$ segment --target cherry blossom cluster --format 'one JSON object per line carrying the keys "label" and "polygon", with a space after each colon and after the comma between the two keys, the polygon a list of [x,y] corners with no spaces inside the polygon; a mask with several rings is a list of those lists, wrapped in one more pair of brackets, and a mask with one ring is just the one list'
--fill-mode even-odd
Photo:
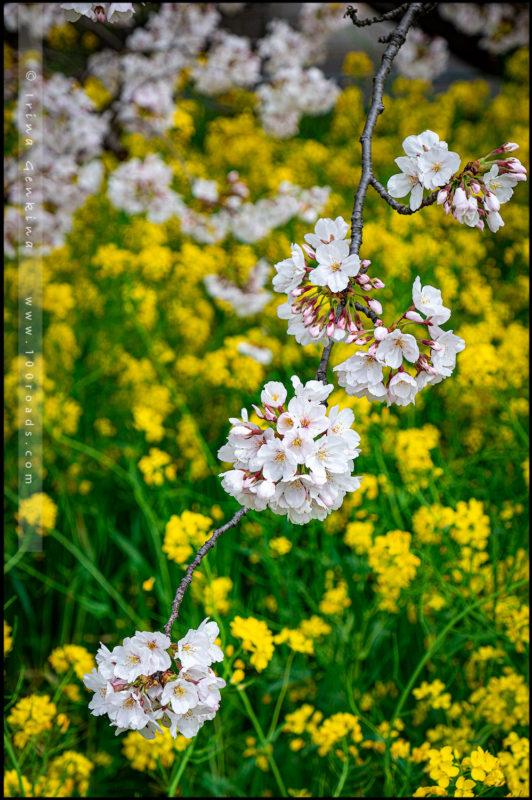
{"label": "cherry blossom cluster", "polygon": [[[404,406],[414,403],[417,393],[426,386],[438,383],[452,374],[456,361],[456,355],[464,349],[466,343],[451,330],[445,331],[440,326],[449,320],[451,311],[443,305],[440,290],[428,285],[423,287],[418,275],[413,283],[412,304],[399,320],[387,328],[381,324],[359,336],[355,343],[365,348],[334,368],[338,375],[338,381],[348,394],[373,400]],[[428,332],[420,340],[403,329],[410,324],[424,326]],[[421,344],[428,352],[420,352]],[[415,368],[415,376],[410,373]]]}
{"label": "cherry blossom cluster", "polygon": [[401,168],[401,173],[391,176],[387,185],[388,194],[396,198],[401,198],[410,193],[410,208],[413,212],[420,207],[423,199],[423,193],[425,189],[431,192],[449,182],[451,177],[459,170],[461,159],[458,153],[448,151],[448,145],[445,141],[441,141],[435,132],[427,130],[419,135],[410,135],[403,141],[402,145],[406,155],[396,158],[395,163]]}
{"label": "cherry blossom cluster", "polygon": [[189,629],[185,637],[173,644],[168,636],[159,632],[136,632],[133,637],[128,637],[111,651],[102,643],[96,655],[97,668],[84,675],[84,685],[95,693],[88,706],[94,716],[106,714],[118,734],[126,730],[137,730],[147,739],[154,739],[157,731],[163,733],[161,725],[167,727],[174,739],[178,732],[188,739],[194,737],[206,720],[213,720],[220,705],[220,689],[225,686],[225,680],[216,676],[210,664],[223,661],[223,652],[215,642],[219,634],[218,624],[206,618],[197,629]]}
{"label": "cherry blossom cluster", "polygon": [[527,180],[526,169],[517,158],[504,156],[504,154],[515,151],[519,146],[515,143],[507,142],[484,157],[468,164],[466,168],[438,193],[437,203],[443,205],[447,214],[451,213],[458,222],[483,230],[486,223],[493,234],[505,225],[499,212],[501,205],[509,201],[518,182]]}
{"label": "cherry blossom cluster", "polygon": [[351,427],[354,421],[353,412],[349,409],[340,410],[339,405],[330,409],[328,414],[324,403],[334,387],[312,379],[303,385],[297,376],[291,378],[296,395],[287,402],[287,390],[281,382],[267,382],[261,394],[262,407],[252,406],[263,427],[249,420],[247,410],[242,408],[242,419],[231,418],[232,427],[227,442],[217,453],[221,461],[232,464],[232,469],[221,474],[223,488],[243,505],[258,510],[268,508],[276,514],[285,515],[295,524],[304,524],[312,519],[323,519],[332,511],[340,507],[346,493],[360,488],[361,478],[352,476],[354,460],[359,454],[360,437]]}
{"label": "cherry blossom cluster", "polygon": [[383,311],[380,302],[367,296],[367,290],[384,288],[384,284],[379,278],[371,278],[365,273],[370,262],[350,253],[349,241],[345,239],[350,227],[341,216],[335,219],[323,218],[316,222],[314,233],[305,234],[305,245],[291,244],[292,256],[274,265],[277,272],[273,279],[273,288],[279,292],[286,292],[288,301],[277,309],[278,317],[288,320],[288,333],[295,336],[297,341],[304,346],[313,343],[328,344],[329,340],[351,343],[356,339],[363,328],[356,305],[359,299],[365,301],[377,315]]}

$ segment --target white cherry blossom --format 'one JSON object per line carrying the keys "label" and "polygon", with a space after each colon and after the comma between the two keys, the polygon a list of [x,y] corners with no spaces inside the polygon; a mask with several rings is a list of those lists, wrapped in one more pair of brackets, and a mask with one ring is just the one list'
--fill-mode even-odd
{"label": "white cherry blossom", "polygon": [[400,156],[394,160],[402,171],[390,177],[387,184],[387,191],[392,197],[401,198],[410,193],[409,207],[413,211],[417,210],[421,205],[423,197],[423,192],[422,175],[420,170],[418,161],[414,158],[406,156]]}
{"label": "white cherry blossom", "polygon": [[377,350],[377,355],[386,365],[395,369],[399,368],[403,361],[403,357],[414,364],[419,356],[419,348],[415,337],[409,334],[405,334],[398,327],[383,340],[379,344]]}
{"label": "white cherry blossom", "polygon": [[346,288],[349,282],[349,278],[356,276],[360,269],[360,258],[355,254],[349,255],[349,244],[344,240],[335,240],[328,245],[319,244],[316,249],[316,258],[319,265],[309,274],[309,279],[318,286],[327,286],[334,292],[339,292]]}
{"label": "white cherry blossom", "polygon": [[416,308],[426,316],[426,318],[430,318],[434,325],[440,325],[446,322],[449,318],[451,314],[450,309],[444,307],[442,302],[441,291],[429,285],[421,287],[421,278],[417,276],[413,285],[413,302]]}
{"label": "white cherry blossom", "polygon": [[418,391],[418,385],[413,377],[409,374],[405,372],[397,372],[391,379],[387,387],[388,397],[387,405],[395,404],[401,406],[405,406],[415,402],[415,397]]}

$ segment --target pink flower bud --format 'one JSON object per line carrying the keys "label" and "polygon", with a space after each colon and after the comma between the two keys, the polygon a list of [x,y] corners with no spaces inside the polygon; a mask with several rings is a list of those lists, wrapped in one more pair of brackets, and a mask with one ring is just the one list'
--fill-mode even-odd
{"label": "pink flower bud", "polygon": [[470,183],[470,187],[472,191],[476,194],[478,194],[481,190],[480,184],[476,181],[471,181]]}
{"label": "pink flower bud", "polygon": [[349,315],[348,314],[347,321],[347,329],[348,333],[352,334],[357,333],[358,329],[355,323]]}
{"label": "pink flower bud", "polygon": [[378,347],[377,343],[373,343],[368,349],[368,355],[375,355],[377,352],[377,347]]}
{"label": "pink flower bud", "polygon": [[355,339],[354,338],[354,343],[357,345],[361,346],[366,344],[368,342],[367,341],[366,337],[359,337]]}
{"label": "pink flower bud", "polygon": [[479,220],[476,226],[478,228],[482,231],[484,228],[484,224],[483,220],[479,219]]}
{"label": "pink flower bud", "polygon": [[350,344],[356,341],[356,334],[351,334],[345,339],[344,343],[346,344]]}
{"label": "pink flower bud", "polygon": [[495,194],[493,193],[488,193],[484,200],[485,206],[489,211],[499,211],[500,207],[500,203]]}
{"label": "pink flower bud", "polygon": [[374,278],[372,281],[373,288],[376,289],[380,289],[385,288],[385,284],[378,278]]}
{"label": "pink flower bud", "polygon": [[527,178],[526,174],[520,173],[512,173],[512,176],[513,180],[518,181],[525,181],[528,179]]}
{"label": "pink flower bud", "polygon": [[418,312],[411,310],[407,312],[406,311],[405,317],[411,321],[418,323],[423,323],[423,318]]}
{"label": "pink flower bud", "polygon": [[446,202],[448,195],[447,189],[446,188],[439,190],[437,197],[437,204],[442,204]]}
{"label": "pink flower bud", "polygon": [[302,247],[303,250],[312,260],[316,260],[316,254],[312,247],[311,246],[307,244],[303,244]]}
{"label": "pink flower bud", "polygon": [[450,213],[451,209],[451,204],[448,202],[447,201],[444,205],[444,209],[447,216]]}
{"label": "pink flower bud", "polygon": [[512,173],[522,174],[526,174],[527,172],[526,168],[521,163],[518,159],[510,158],[505,161],[500,162],[502,166],[506,166]]}
{"label": "pink flower bud", "polygon": [[359,273],[356,277],[355,279],[358,284],[362,286],[366,286],[371,284],[371,280],[367,274],[363,273]]}
{"label": "pink flower bud", "polygon": [[437,342],[433,340],[422,339],[421,342],[436,351],[439,351],[443,349],[442,345],[441,345]]}
{"label": "pink flower bud", "polygon": [[314,317],[315,310],[314,309],[314,305],[311,303],[307,303],[304,307],[302,312],[303,316],[304,319],[308,321],[309,318]]}
{"label": "pink flower bud", "polygon": [[382,341],[387,337],[389,332],[387,328],[383,326],[380,326],[376,327],[374,332],[374,336],[377,341]]}
{"label": "pink flower bud", "polygon": [[291,291],[291,296],[295,298],[296,298],[302,295],[302,294],[307,290],[302,287],[297,287]]}
{"label": "pink flower bud", "polygon": [[367,259],[365,259],[361,261],[361,267],[365,269],[366,269],[370,266],[371,262],[371,260]]}
{"label": "pink flower bud", "polygon": [[339,330],[345,330],[346,328],[346,317],[345,310],[340,317],[337,322],[337,326]]}
{"label": "pink flower bud", "polygon": [[253,404],[252,405],[253,409],[254,409],[256,414],[260,419],[264,419],[264,415],[261,409],[257,405]]}
{"label": "pink flower bud", "polygon": [[329,322],[326,328],[326,333],[328,337],[332,337],[333,334],[335,329],[335,324],[334,320],[330,322]]}
{"label": "pink flower bud", "polygon": [[274,421],[277,419],[277,415],[275,413],[272,409],[272,408],[267,405],[265,407],[264,418],[269,421]]}
{"label": "pink flower bud", "polygon": [[382,307],[381,303],[377,300],[372,298],[373,299],[368,299],[368,306],[377,314],[382,314]]}
{"label": "pink flower bud", "polygon": [[323,329],[322,325],[318,324],[315,324],[310,327],[308,333],[314,338],[318,338],[321,334]]}
{"label": "pink flower bud", "polygon": [[519,145],[515,143],[507,142],[502,146],[503,151],[507,152],[511,152],[514,151],[519,148]]}

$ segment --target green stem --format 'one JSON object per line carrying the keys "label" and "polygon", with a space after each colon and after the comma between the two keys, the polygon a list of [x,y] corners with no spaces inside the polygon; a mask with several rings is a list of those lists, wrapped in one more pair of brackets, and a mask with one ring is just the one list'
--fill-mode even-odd
{"label": "green stem", "polygon": [[343,788],[347,778],[349,771],[349,757],[346,746],[344,740],[343,750],[344,748],[344,758],[342,772],[340,777],[336,788],[332,796],[335,797],[340,797]]}
{"label": "green stem", "polygon": [[9,755],[13,763],[18,779],[22,798],[25,796],[25,791],[22,780],[22,776],[18,762],[14,752],[10,741],[6,734],[4,734],[4,740],[5,748]]}
{"label": "green stem", "polygon": [[268,744],[258,720],[254,712],[250,702],[243,688],[238,689],[239,696],[241,697],[247,712],[264,749],[267,758],[281,795],[283,797],[287,797],[287,792],[272,753],[270,751]]}
{"label": "green stem", "polygon": [[293,650],[289,656],[284,673],[282,687],[274,711],[271,724],[267,735],[267,739],[270,740],[277,726],[278,719],[288,686],[291,668],[295,654]]}
{"label": "green stem", "polygon": [[171,780],[168,789],[168,797],[175,797],[175,793],[185,768],[192,754],[196,741],[195,737],[187,748],[177,770],[176,775]]}

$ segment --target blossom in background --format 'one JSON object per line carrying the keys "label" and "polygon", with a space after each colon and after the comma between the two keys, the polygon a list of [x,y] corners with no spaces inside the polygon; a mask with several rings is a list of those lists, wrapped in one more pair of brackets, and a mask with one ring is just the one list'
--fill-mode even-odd
{"label": "blossom in background", "polygon": [[223,488],[243,505],[259,510],[267,508],[278,514],[285,515],[295,524],[303,524],[314,518],[323,519],[342,504],[346,492],[359,489],[361,479],[351,475],[354,467],[353,459],[359,455],[359,435],[351,429],[355,417],[350,409],[340,411],[337,405],[328,412],[323,403],[333,389],[333,385],[325,385],[318,381],[309,381],[304,385],[294,375],[292,381],[296,395],[287,402],[287,389],[277,381],[266,384],[261,395],[262,408],[254,407],[263,427],[249,421],[247,411],[242,409],[242,419],[231,419],[232,427],[226,444],[221,447],[218,453],[220,460],[232,464],[232,469],[221,474]]}
{"label": "blossom in background", "polygon": [[401,74],[408,78],[416,80],[431,80],[447,70],[449,55],[447,41],[439,36],[430,37],[418,28],[411,28],[408,33],[406,41],[397,54],[394,65]]}
{"label": "blossom in background", "polygon": [[211,663],[223,660],[223,651],[214,643],[220,632],[217,625],[206,618],[197,629],[190,629],[184,638],[173,644],[168,636],[159,632],[137,632],[111,651],[102,644],[96,656],[97,667],[84,675],[84,685],[94,693],[89,705],[92,715],[107,715],[117,734],[129,729],[139,731],[146,739],[153,739],[157,732],[163,732],[161,726],[168,727],[174,739],[178,732],[187,738],[194,737],[206,720],[213,719],[219,707],[221,697],[219,690],[225,686],[225,681],[217,676],[211,667]]}

